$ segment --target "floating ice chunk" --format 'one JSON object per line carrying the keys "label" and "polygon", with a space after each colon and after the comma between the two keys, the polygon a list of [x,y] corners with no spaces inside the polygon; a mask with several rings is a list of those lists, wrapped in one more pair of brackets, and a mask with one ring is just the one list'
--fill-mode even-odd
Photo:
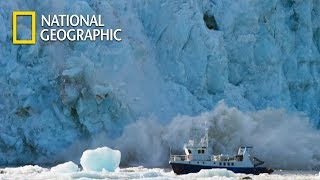
{"label": "floating ice chunk", "polygon": [[208,169],[204,169],[200,171],[201,172],[185,175],[186,176],[189,178],[193,178],[191,179],[198,178],[202,178],[217,177],[215,176],[222,177],[228,177],[228,178],[232,177],[236,177],[235,173],[233,173],[233,172],[226,169],[212,169],[206,170]]}
{"label": "floating ice chunk", "polygon": [[114,172],[119,166],[121,157],[121,153],[120,151],[111,149],[107,147],[103,147],[93,150],[88,150],[84,152],[80,160],[80,164],[81,164],[84,170],[91,171],[102,171],[103,169],[110,172]]}
{"label": "floating ice chunk", "polygon": [[50,171],[52,172],[59,173],[69,173],[78,172],[79,170],[78,164],[77,166],[75,163],[74,163],[70,161],[62,164],[60,164],[54,167],[52,167]]}
{"label": "floating ice chunk", "polygon": [[46,169],[41,167],[37,165],[26,165],[26,166],[14,168],[6,168],[2,171],[5,172],[6,172],[6,173],[11,175],[18,174],[36,174],[41,173],[45,171],[46,171]]}
{"label": "floating ice chunk", "polygon": [[161,172],[149,171],[150,172],[143,173],[142,176],[144,178],[150,178],[161,177],[162,176]]}

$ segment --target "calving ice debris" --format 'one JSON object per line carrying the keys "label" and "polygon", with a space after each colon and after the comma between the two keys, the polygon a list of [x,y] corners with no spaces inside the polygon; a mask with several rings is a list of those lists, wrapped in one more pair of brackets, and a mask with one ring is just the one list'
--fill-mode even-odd
{"label": "calving ice debris", "polygon": [[43,29],[40,31],[40,36],[43,41],[62,41],[66,40],[73,41],[88,41],[86,40],[94,41],[98,40],[103,41],[120,41],[122,40],[119,35],[122,29],[105,29],[105,24],[103,24],[101,15],[41,15],[41,25]]}

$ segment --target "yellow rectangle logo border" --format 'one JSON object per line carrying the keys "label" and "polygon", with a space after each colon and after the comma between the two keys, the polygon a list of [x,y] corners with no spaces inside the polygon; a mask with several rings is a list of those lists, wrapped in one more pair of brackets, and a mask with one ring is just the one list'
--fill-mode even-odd
{"label": "yellow rectangle logo border", "polygon": [[[22,45],[31,44],[35,44],[36,42],[36,12],[34,11],[14,11],[12,14],[12,28],[13,44],[24,44]],[[30,40],[18,40],[17,37],[17,17],[19,16],[31,16],[31,36],[32,36]]]}

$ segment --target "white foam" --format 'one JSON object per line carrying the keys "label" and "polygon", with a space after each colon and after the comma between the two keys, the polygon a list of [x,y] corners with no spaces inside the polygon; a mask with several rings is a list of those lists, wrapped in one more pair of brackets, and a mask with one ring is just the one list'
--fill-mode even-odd
{"label": "white foam", "polygon": [[[37,166],[33,166],[29,165],[29,166],[20,167],[16,168],[8,168],[0,169],[0,179],[155,179],[159,180],[180,179],[182,180],[187,179],[203,180],[205,179],[236,180],[246,178],[244,177],[251,178],[257,180],[282,179],[282,180],[301,179],[319,180],[319,176],[313,172],[303,171],[287,171],[283,172],[277,171],[271,175],[267,174],[253,175],[240,174],[236,174],[232,172],[225,169],[220,169],[202,170],[198,173],[194,173],[183,175],[175,175],[172,171],[168,172],[163,169],[157,168],[132,167],[128,168],[123,168],[118,171],[120,172],[94,171],[78,171],[67,173],[64,171],[57,170],[57,171],[50,170]],[[68,162],[57,166],[60,168],[53,168],[55,169],[59,169],[63,167],[69,168],[70,167],[75,167],[73,163]]]}
{"label": "white foam", "polygon": [[103,147],[93,150],[88,150],[84,152],[80,160],[80,163],[85,171],[98,171],[100,172],[104,170],[111,172],[113,172],[119,167],[121,156],[121,152],[117,150],[113,150],[107,147]]}
{"label": "white foam", "polygon": [[235,178],[236,176],[236,174],[231,171],[230,171],[226,169],[204,169],[197,173],[193,173],[180,176],[186,179],[207,178],[218,177]]}

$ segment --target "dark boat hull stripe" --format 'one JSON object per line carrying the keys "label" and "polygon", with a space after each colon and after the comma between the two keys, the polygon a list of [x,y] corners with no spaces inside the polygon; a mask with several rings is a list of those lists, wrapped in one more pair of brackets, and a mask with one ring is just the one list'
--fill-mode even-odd
{"label": "dark boat hull stripe", "polygon": [[269,173],[269,174],[273,172],[273,170],[265,167],[255,167],[251,168],[239,167],[228,167],[210,166],[196,165],[190,164],[186,164],[176,163],[170,162],[170,166],[171,165],[174,172],[178,175],[182,174],[195,173],[199,172],[202,169],[211,169],[215,168],[222,169],[226,169],[234,172],[234,173],[253,174],[257,175],[263,173]]}

